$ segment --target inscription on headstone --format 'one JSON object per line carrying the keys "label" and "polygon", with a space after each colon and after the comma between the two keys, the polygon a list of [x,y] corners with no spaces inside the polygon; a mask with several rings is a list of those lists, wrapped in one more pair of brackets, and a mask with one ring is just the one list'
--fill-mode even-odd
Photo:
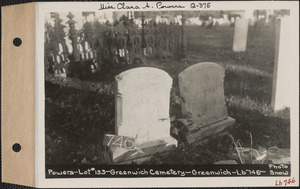
{"label": "inscription on headstone", "polygon": [[[194,141],[198,138],[202,139],[212,134],[217,134],[218,129],[222,128],[224,129],[233,124],[234,120],[228,117],[227,112],[225,105],[223,81],[225,74],[225,69],[214,63],[204,62],[206,63],[199,63],[191,66],[179,74],[179,89],[182,100],[181,106],[183,115],[188,115],[193,123],[193,127],[188,128],[191,132],[194,128],[198,128],[198,130],[204,129],[206,132],[199,133],[193,138],[188,137],[188,141]],[[210,130],[215,129],[216,133]],[[209,126],[211,128],[206,128]]]}
{"label": "inscription on headstone", "polygon": [[193,122],[201,126],[216,122],[227,118],[227,112],[223,102],[225,102],[224,97],[223,81],[224,75],[224,69],[216,64],[212,63],[202,63],[191,66],[179,74],[179,84],[180,94],[183,99],[182,108],[182,113],[191,115]]}
{"label": "inscription on headstone", "polygon": [[169,104],[170,102],[170,92],[172,85],[172,78],[165,72],[159,69],[147,67],[137,68],[126,71],[116,76],[116,91],[115,95],[116,105],[116,119],[115,130],[117,136],[125,136],[120,139],[129,138],[136,147],[133,147],[124,149],[124,144],[112,146],[113,142],[108,143],[104,141],[104,144],[111,147],[113,159],[116,162],[129,160],[146,156],[150,156],[158,152],[168,151],[173,147],[177,146],[177,141],[170,136]]}
{"label": "inscription on headstone", "polygon": [[169,100],[172,83],[171,77],[165,72],[161,70],[153,68],[137,68],[122,73],[116,77],[117,84],[116,103],[116,112],[117,116],[116,125],[116,134],[135,138],[138,143],[159,139],[170,136],[169,106]]}

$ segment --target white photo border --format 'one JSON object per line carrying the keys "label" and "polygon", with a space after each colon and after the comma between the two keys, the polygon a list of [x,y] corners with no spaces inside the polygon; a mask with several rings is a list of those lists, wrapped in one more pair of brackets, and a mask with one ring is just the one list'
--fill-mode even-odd
{"label": "white photo border", "polygon": [[[175,177],[149,178],[91,178],[45,179],[45,97],[44,74],[44,16],[46,12],[70,12],[99,11],[99,2],[48,2],[36,3],[36,38],[37,36],[36,45],[36,93],[37,97],[36,106],[36,171],[36,186],[50,188],[56,187],[60,188],[103,187],[242,187],[275,186],[275,181],[279,178],[282,180],[294,177],[297,181],[289,186],[299,186],[299,107],[299,31],[299,1],[235,1],[217,2],[209,1],[211,4],[210,8],[205,10],[244,10],[251,9],[255,10],[274,9],[290,9],[290,16],[293,20],[294,25],[291,34],[295,39],[291,49],[294,56],[294,62],[298,63],[291,74],[295,81],[290,85],[294,88],[292,96],[294,103],[291,108],[291,177],[197,177],[180,177],[180,179]],[[154,11],[195,10],[190,8],[190,3],[200,3],[195,1],[173,2],[162,2],[166,5],[185,5],[186,9],[181,9],[171,8],[162,10],[155,8],[156,2],[150,1],[148,3],[154,6],[147,10],[136,10],[139,11]],[[147,2],[125,2],[129,5],[139,5],[143,6]],[[120,2],[108,2],[113,6]],[[103,10],[106,11],[128,11],[126,10]]]}

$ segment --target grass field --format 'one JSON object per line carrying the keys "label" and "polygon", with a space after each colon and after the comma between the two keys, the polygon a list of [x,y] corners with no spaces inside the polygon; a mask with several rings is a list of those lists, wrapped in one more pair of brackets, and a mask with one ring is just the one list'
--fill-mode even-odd
{"label": "grass field", "polygon": [[[186,30],[188,59],[187,63],[174,60],[153,61],[138,66],[150,66],[166,70],[174,80],[172,89],[171,102],[174,101],[173,97],[178,95],[178,88],[177,75],[186,68],[193,64],[201,62],[214,62],[225,68],[224,88],[227,108],[229,116],[235,118],[237,122],[236,126],[229,131],[230,135],[213,137],[204,143],[200,142],[189,145],[182,139],[183,132],[181,123],[176,120],[172,121],[172,132],[179,142],[179,146],[175,151],[163,156],[157,155],[148,164],[211,164],[219,160],[233,159],[229,155],[233,148],[233,140],[242,147],[252,147],[258,150],[273,148],[290,148],[290,117],[288,108],[273,114],[270,104],[271,99],[275,44],[275,31],[272,27],[260,30],[250,27],[248,34],[247,52],[237,53],[232,51],[233,27],[221,27],[217,30],[209,30],[199,26],[188,26]],[[46,164],[111,164],[106,148],[102,145],[103,135],[107,133],[114,134],[114,76],[130,67],[123,67],[111,73],[99,73],[85,80],[80,80],[71,78],[63,79],[46,76],[45,86],[46,94],[46,111],[45,115],[46,121]],[[171,104],[170,109],[171,117],[176,111],[177,105]],[[173,132],[176,127],[179,132]]]}

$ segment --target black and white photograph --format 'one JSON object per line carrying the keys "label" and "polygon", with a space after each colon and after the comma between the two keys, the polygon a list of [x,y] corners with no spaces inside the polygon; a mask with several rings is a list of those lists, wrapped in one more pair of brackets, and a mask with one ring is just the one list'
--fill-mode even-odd
{"label": "black and white photograph", "polygon": [[14,186],[45,188],[152,188],[173,187],[177,188],[198,187],[299,187],[299,1],[117,1],[47,2],[17,0],[13,2],[1,1],[1,171],[0,188]]}
{"label": "black and white photograph", "polygon": [[291,9],[277,7],[263,8],[253,5],[257,2],[248,2],[250,6],[213,8],[218,2],[175,2],[171,5],[164,2],[143,2],[136,4],[132,2],[98,2],[93,10],[75,9],[61,8],[57,11],[44,11],[40,18],[44,24],[44,55],[44,75],[44,131],[45,179],[145,177],[255,177],[266,176],[270,177],[291,176],[292,162],[291,138],[292,130],[291,118],[294,94],[293,75],[293,66],[299,64],[294,58],[293,43],[298,42],[293,39],[292,33],[294,25]]}

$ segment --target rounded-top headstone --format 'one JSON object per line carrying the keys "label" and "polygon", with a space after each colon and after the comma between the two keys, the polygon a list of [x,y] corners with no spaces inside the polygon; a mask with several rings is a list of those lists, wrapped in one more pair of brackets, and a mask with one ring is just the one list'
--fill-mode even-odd
{"label": "rounded-top headstone", "polygon": [[172,84],[172,78],[164,71],[156,68],[146,67],[137,68],[126,71],[120,74],[115,77],[116,81],[116,134],[135,138],[138,144],[164,138],[170,137],[169,105],[170,91]]}
{"label": "rounded-top headstone", "polygon": [[225,71],[222,67],[215,63],[207,62],[192,65],[179,74],[179,87],[180,95],[183,100],[181,104],[182,110],[182,114],[190,116],[194,123],[200,127],[222,120],[227,119],[227,111],[224,104],[225,103],[224,94],[223,79],[225,75]]}
{"label": "rounded-top headstone", "polygon": [[171,88],[172,83],[172,79],[167,72],[164,71],[156,68],[148,67],[139,67],[141,68],[136,68],[128,70],[119,74],[119,75],[115,76],[115,80],[116,80],[118,86],[118,90],[122,90],[131,89],[140,86],[150,85],[154,84],[158,84],[165,87],[169,86]]}

